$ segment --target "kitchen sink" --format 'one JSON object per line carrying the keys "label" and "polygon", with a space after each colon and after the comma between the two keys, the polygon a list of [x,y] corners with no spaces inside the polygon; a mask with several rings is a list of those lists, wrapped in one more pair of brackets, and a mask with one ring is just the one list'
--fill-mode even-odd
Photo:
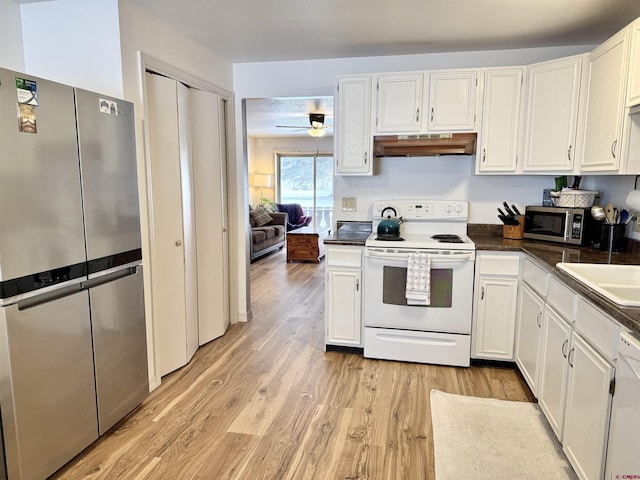
{"label": "kitchen sink", "polygon": [[565,263],[561,262],[556,264],[557,267],[592,289],[604,296],[608,299],[617,304],[625,306],[640,306],[640,265],[622,265],[600,264],[576,263]]}

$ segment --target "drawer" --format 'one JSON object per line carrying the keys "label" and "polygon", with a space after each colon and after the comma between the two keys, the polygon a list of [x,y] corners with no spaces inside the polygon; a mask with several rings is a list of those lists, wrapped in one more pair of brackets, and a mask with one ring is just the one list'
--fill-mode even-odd
{"label": "drawer", "polygon": [[519,273],[520,257],[516,255],[479,254],[476,259],[477,267],[480,274],[485,275],[489,275],[518,276]]}
{"label": "drawer", "polygon": [[346,248],[333,247],[327,248],[326,255],[326,261],[327,265],[331,266],[350,267],[361,268],[362,264],[362,249],[358,248]]}
{"label": "drawer", "polygon": [[549,273],[525,257],[523,264],[522,274],[521,279],[535,291],[542,296],[546,296],[548,288],[548,281]]}
{"label": "drawer", "polygon": [[575,292],[570,289],[561,281],[553,276],[550,276],[548,282],[548,292],[546,300],[564,319],[570,322],[573,322],[575,318],[575,306],[578,296]]}
{"label": "drawer", "polygon": [[621,329],[621,325],[582,297],[578,297],[577,301],[576,310],[575,329],[597,350],[608,360],[611,361],[617,358],[617,344]]}

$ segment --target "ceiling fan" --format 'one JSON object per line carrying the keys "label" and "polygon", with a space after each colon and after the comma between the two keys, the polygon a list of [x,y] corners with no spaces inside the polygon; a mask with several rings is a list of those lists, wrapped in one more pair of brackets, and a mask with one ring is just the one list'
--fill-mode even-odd
{"label": "ceiling fan", "polygon": [[305,126],[299,126],[276,125],[277,128],[286,128],[295,129],[294,131],[306,130],[309,135],[313,137],[320,137],[326,135],[326,129],[331,127],[324,125],[325,114],[319,113],[310,113],[309,118],[310,128]]}

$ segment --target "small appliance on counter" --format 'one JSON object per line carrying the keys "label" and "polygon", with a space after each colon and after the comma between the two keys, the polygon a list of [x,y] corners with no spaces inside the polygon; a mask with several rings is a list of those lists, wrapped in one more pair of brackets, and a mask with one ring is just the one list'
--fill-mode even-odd
{"label": "small appliance on counter", "polygon": [[524,238],[562,243],[582,246],[601,242],[602,226],[592,216],[589,208],[556,207],[540,206],[526,206],[524,220]]}

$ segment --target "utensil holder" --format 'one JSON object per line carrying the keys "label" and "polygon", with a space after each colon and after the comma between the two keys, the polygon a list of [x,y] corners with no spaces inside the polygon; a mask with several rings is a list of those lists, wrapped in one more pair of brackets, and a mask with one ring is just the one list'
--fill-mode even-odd
{"label": "utensil holder", "polygon": [[509,239],[520,240],[524,238],[524,217],[525,216],[521,215],[517,217],[518,225],[503,225],[503,239]]}
{"label": "utensil holder", "polygon": [[602,234],[600,244],[600,250],[606,251],[611,253],[614,252],[626,252],[627,240],[625,237],[626,229],[626,224],[605,224],[602,230]]}

